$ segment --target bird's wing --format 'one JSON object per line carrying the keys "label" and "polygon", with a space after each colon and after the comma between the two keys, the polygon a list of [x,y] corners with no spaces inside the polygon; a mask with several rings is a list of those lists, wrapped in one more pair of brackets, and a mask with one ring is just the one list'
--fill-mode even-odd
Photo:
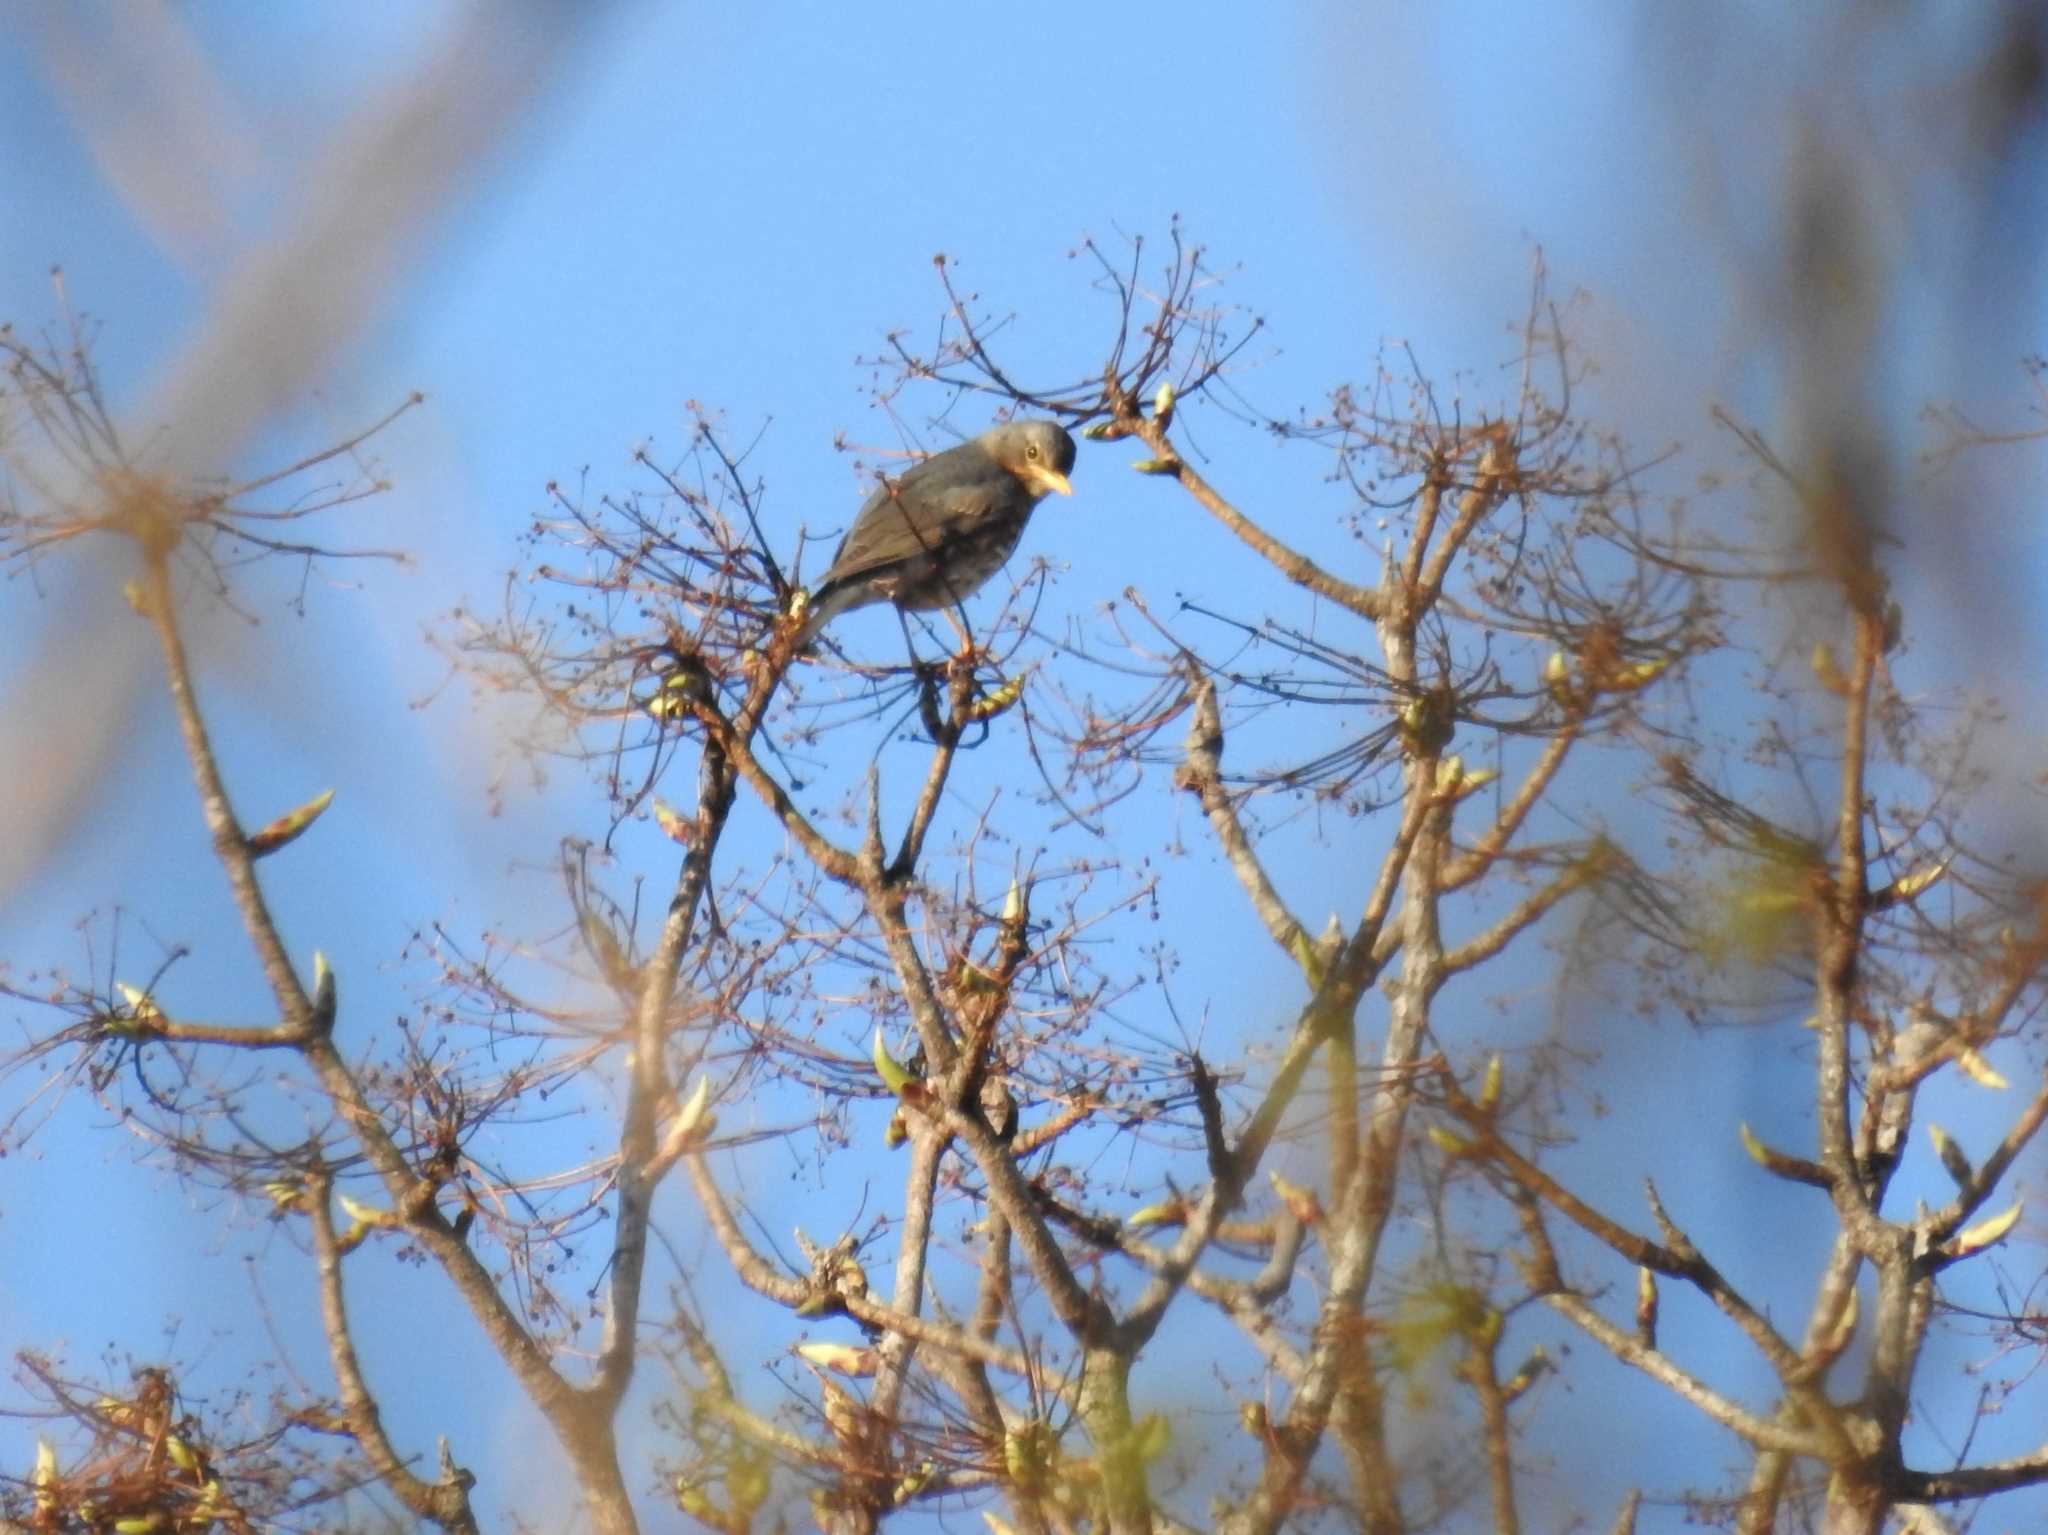
{"label": "bird's wing", "polygon": [[[907,559],[942,553],[953,542],[979,534],[990,522],[1015,514],[1015,503],[1024,493],[1015,478],[997,465],[976,466],[968,473],[930,459],[893,482],[882,485],[861,508],[821,584],[836,583],[880,571]],[[936,467],[943,472],[928,474],[921,472]]]}

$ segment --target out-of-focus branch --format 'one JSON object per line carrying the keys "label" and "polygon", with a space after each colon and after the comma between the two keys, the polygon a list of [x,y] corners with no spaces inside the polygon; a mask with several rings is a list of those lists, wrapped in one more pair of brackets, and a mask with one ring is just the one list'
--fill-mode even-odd
{"label": "out-of-focus branch", "polygon": [[1834,895],[1825,912],[1815,958],[1820,1065],[1816,1080],[1820,1159],[1832,1178],[1832,1195],[1844,1220],[1855,1229],[1875,1218],[1870,1193],[1855,1173],[1848,1103],[1852,1087],[1849,1033],[1855,1013],[1857,971],[1863,948],[1867,859],[1864,837],[1866,756],[1872,684],[1882,652],[1882,626],[1876,613],[1858,612],[1853,615],[1855,639],[1850,675],[1846,685],[1838,791]]}
{"label": "out-of-focus branch", "polygon": [[1472,1390],[1480,1408],[1481,1437],[1493,1517],[1495,1535],[1519,1535],[1520,1524],[1516,1506],[1511,1424],[1508,1417],[1509,1395],[1498,1375],[1497,1351],[1499,1344],[1498,1328],[1488,1337],[1470,1339],[1459,1373]]}
{"label": "out-of-focus branch", "polygon": [[2025,1456],[1936,1472],[1922,1472],[1909,1469],[1897,1473],[1893,1489],[1902,1502],[1939,1503],[1973,1500],[2001,1492],[2048,1482],[2048,1453],[2038,1452]]}
{"label": "out-of-focus branch", "polygon": [[835,1470],[847,1470],[840,1447],[804,1436],[748,1409],[735,1393],[729,1373],[705,1331],[680,1307],[672,1321],[705,1384],[692,1393],[692,1405],[711,1413],[745,1439],[793,1463]]}
{"label": "out-of-focus branch", "polygon": [[1445,868],[1444,885],[1446,892],[1462,889],[1476,881],[1488,871],[1550,788],[1578,736],[1584,713],[1574,711],[1546,742],[1538,758],[1491,827],[1468,848],[1452,857]]}
{"label": "out-of-focus branch", "polygon": [[1556,906],[1598,877],[1607,860],[1597,845],[1579,864],[1538,889],[1482,932],[1444,955],[1445,971],[1454,974],[1469,970],[1498,956],[1519,935],[1537,923]]}

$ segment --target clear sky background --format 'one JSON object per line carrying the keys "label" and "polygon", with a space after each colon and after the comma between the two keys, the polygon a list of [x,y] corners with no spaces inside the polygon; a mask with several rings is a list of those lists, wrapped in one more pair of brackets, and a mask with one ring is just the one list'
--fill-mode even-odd
{"label": "clear sky background", "polygon": [[[504,71],[460,164],[407,218],[370,196],[324,209],[333,237],[297,252],[261,322],[276,368],[242,373],[241,468],[296,455],[424,390],[428,401],[377,444],[393,493],[348,515],[356,542],[409,550],[413,564],[322,570],[296,614],[297,573],[257,571],[249,614],[205,624],[200,657],[244,813],[258,821],[331,784],[342,791],[308,861],[274,866],[291,941],[335,956],[360,1029],[405,1006],[397,954],[417,922],[548,932],[563,919],[550,866],[563,831],[602,832],[582,784],[512,772],[501,812],[484,786],[504,770],[492,714],[472,710],[422,636],[459,602],[495,603],[550,480],[626,488],[637,448],[679,449],[694,400],[751,440],[776,535],[836,532],[862,494],[855,460],[905,445],[864,387],[890,330],[929,335],[942,313],[935,252],[995,311],[1018,313],[1012,345],[1062,379],[1096,362],[1108,319],[1078,244],[1164,237],[1175,216],[1229,278],[1222,295],[1269,322],[1236,386],[1276,415],[1312,405],[1392,342],[1495,399],[1539,246],[1601,372],[1583,408],[1651,450],[1677,441],[1714,452],[1713,402],[1769,421],[1783,380],[1770,338],[1786,317],[1778,250],[1795,146],[1811,126],[1856,149],[1896,293],[1878,398],[1904,423],[1930,398],[2010,413],[2024,401],[2019,356],[2040,345],[2042,188],[2031,179],[1996,185],[1944,104],[1981,50],[1992,7],[1247,4],[1048,4],[497,7],[473,68]],[[143,433],[198,367],[195,350],[323,186],[321,167],[459,34],[462,7],[108,4],[12,8],[0,45],[0,319],[30,330],[56,314],[48,269],[102,326],[97,351],[119,413]],[[81,964],[80,917],[122,906],[123,980],[153,969],[166,944],[209,939],[177,973],[186,997],[261,1002],[227,929],[225,899],[139,632],[121,633],[112,556],[0,586],[0,733],[80,729],[67,795],[33,826],[0,815],[0,958]],[[232,1375],[275,1329],[310,1382],[325,1382],[302,1261],[269,1225],[132,1169],[127,1141],[75,1105],[0,1169],[0,1348],[62,1346],[73,1363],[176,1355]],[[1671,1143],[1673,1104],[1796,1142],[1808,1120],[1797,1044],[1765,1039],[1738,1061],[1673,1027],[1609,1043],[1611,1067],[1643,1088],[1609,1126],[1688,1188],[1695,1237],[1762,1254],[1820,1240],[1732,1143]],[[431,1277],[398,1270],[363,1282],[382,1331],[371,1351],[397,1432],[420,1448],[445,1431],[483,1474],[486,1509],[532,1508],[553,1482],[549,1457],[507,1453],[540,1431]],[[1073,501],[1042,509],[1025,546],[1059,564],[1059,602],[1081,613],[1124,590],[1218,598],[1241,580],[1228,538],[1125,467],[1122,448],[1084,447]],[[1556,1481],[1531,1509],[1610,1510],[1609,1488],[1689,1474],[1661,1457],[1691,1412],[1580,1350],[1540,1415]],[[1347,559],[1319,464],[1194,420],[1217,475],[1289,536]],[[1970,558],[2013,526],[1979,519],[1901,535],[1930,591],[1970,570],[1982,639],[2033,645],[2031,565]],[[1222,894],[1189,991],[1227,1005],[1299,984]],[[1342,850],[1301,868],[1305,911],[1348,891]],[[391,181],[419,171],[406,149],[458,135],[428,117],[401,137]],[[702,1250],[678,1190],[669,1224],[686,1253]],[[1920,652],[1935,670],[1966,643],[1937,629]],[[25,1465],[27,1439],[0,1425],[0,1463]],[[1599,1422],[1596,1454],[1568,1428]]]}

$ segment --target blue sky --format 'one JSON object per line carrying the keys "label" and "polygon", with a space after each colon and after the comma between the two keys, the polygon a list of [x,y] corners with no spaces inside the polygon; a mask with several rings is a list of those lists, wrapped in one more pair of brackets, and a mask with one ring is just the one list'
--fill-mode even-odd
{"label": "blue sky", "polygon": [[[468,710],[421,636],[457,602],[493,602],[550,480],[627,486],[635,450],[684,442],[687,400],[718,410],[755,453],[778,535],[837,530],[862,490],[836,440],[893,451],[902,440],[863,388],[890,330],[929,334],[942,308],[932,255],[1017,323],[1011,346],[1063,376],[1093,362],[1103,314],[1078,243],[1163,236],[1175,216],[1229,276],[1223,295],[1270,322],[1237,386],[1275,414],[1314,404],[1392,340],[1493,398],[1541,245],[1559,290],[1588,289],[1579,338],[1600,360],[1591,413],[1654,446],[1708,440],[1711,401],[1770,408],[1773,246],[1794,124],[1805,108],[1900,155],[1871,195],[1906,282],[1887,397],[2017,398],[2017,357],[1982,363],[2014,310],[2039,320],[2041,273],[2009,258],[2040,229],[2037,188],[2014,187],[1977,245],[1943,223],[1972,188],[1894,99],[1924,103],[1970,49],[1968,28],[1904,22],[1872,43],[1834,7],[1728,6],[1714,26],[1631,5],[1233,5],[1195,0],[1147,6],[610,6],[579,28],[538,9],[505,8],[499,26],[555,29],[526,63],[545,84],[397,248],[381,304],[354,309],[339,286],[303,285],[276,323],[335,328],[338,340],[240,441],[241,466],[288,457],[423,390],[429,398],[377,446],[395,491],[350,518],[360,542],[410,550],[414,564],[321,573],[302,617],[283,609],[298,578],[258,572],[257,624],[217,616],[199,642],[242,804],[257,820],[333,783],[343,791],[320,832],[318,878],[278,879],[287,933],[334,955],[355,996],[402,1007],[394,955],[418,920],[545,931],[561,920],[547,868],[558,836],[591,806],[567,775],[490,807],[493,717]],[[332,137],[441,44],[460,12],[405,3],[180,10],[189,52],[75,49],[124,14],[112,4],[9,30],[0,63],[0,320],[48,322],[50,266],[104,326],[98,353],[119,409],[144,411],[207,327],[226,275],[284,226]],[[317,1382],[293,1259],[272,1233],[131,1171],[121,1138],[74,1112],[1,1167],[1,1347],[65,1343],[74,1359],[157,1352],[166,1313],[182,1317],[175,1351],[225,1361],[244,1345],[252,1294],[269,1295]],[[138,654],[117,636],[75,667],[72,706],[119,708],[119,728],[80,764],[92,807],[0,908],[0,955],[77,962],[76,918],[125,903],[131,952],[227,929],[166,710],[110,677]],[[1235,580],[1228,539],[1123,467],[1120,448],[1085,449],[1072,502],[1043,509],[1025,548],[1061,562],[1060,600],[1081,612],[1130,586],[1215,597]],[[417,1330],[386,1347],[434,1350],[436,1387],[395,1411],[416,1444],[505,1395],[480,1347],[408,1271],[366,1284],[374,1304]],[[1213,428],[1218,478],[1259,489],[1276,527],[1344,554],[1315,465]],[[27,658],[105,600],[114,570],[90,567],[0,589],[0,645]],[[1714,1121],[1799,1124],[1804,1090],[1779,1085],[1792,1048],[1774,1042],[1742,1066],[1692,1078]],[[1696,1175],[1698,1236],[1797,1241],[1796,1213],[1752,1222],[1745,1162],[1730,1143],[1702,1170],[1681,1146],[1671,1176]],[[1232,956],[1203,982],[1223,998],[1292,984],[1222,901],[1189,948]],[[139,102],[143,135],[197,156],[148,177],[150,212],[120,167],[118,123]],[[1685,1081],[1711,1047],[1667,1031],[1653,1046],[1611,1041],[1652,1082]],[[190,996],[253,995],[247,961],[203,948],[178,974]],[[1968,262],[1983,262],[2012,304],[1947,299]],[[1647,1390],[1635,1422],[1649,1447],[1687,1411]],[[1305,910],[1347,888],[1341,861],[1304,867]],[[1613,1387],[1583,1348],[1582,1403]],[[197,129],[164,109],[204,100]]]}

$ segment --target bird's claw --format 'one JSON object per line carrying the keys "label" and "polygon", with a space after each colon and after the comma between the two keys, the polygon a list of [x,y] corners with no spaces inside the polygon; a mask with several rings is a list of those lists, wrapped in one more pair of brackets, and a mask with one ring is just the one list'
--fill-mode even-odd
{"label": "bird's claw", "polygon": [[993,653],[987,648],[969,639],[964,639],[960,648],[945,663],[947,676],[950,678],[964,674],[971,677],[979,673],[985,665],[993,669],[995,664]]}

